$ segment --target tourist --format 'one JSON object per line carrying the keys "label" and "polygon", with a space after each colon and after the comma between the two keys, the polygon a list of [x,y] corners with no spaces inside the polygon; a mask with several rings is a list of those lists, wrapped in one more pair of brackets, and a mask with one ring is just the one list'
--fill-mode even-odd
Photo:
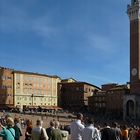
{"label": "tourist", "polygon": [[102,128],[100,132],[101,132],[101,140],[112,140],[112,130],[108,124],[106,123],[104,123],[104,127]]}
{"label": "tourist", "polygon": [[21,122],[21,126],[24,130],[26,123],[25,125],[25,121],[22,117]]}
{"label": "tourist", "polygon": [[122,132],[121,130],[122,136],[122,140],[128,140],[128,133],[127,126],[125,125],[122,126]]}
{"label": "tourist", "polygon": [[77,116],[77,120],[71,123],[70,125],[71,139],[72,140],[82,140],[82,135],[81,137],[82,131],[84,128],[85,128],[83,124],[82,125],[83,115],[80,113],[78,113]]}
{"label": "tourist", "polygon": [[51,135],[50,140],[63,140],[61,130],[60,132],[59,125],[60,125],[58,121],[55,121],[55,129],[52,130],[52,134]]}
{"label": "tourist", "polygon": [[43,125],[43,121],[39,119],[36,121],[36,127],[32,129],[31,136],[32,140],[42,140],[40,139],[44,140],[48,140],[48,138],[47,134],[45,130],[42,126]]}
{"label": "tourist", "polygon": [[51,134],[52,134],[52,130],[55,129],[55,122],[54,121],[50,121],[50,127],[48,128],[46,128],[47,136],[48,134],[49,140],[50,140]]}
{"label": "tourist", "polygon": [[28,119],[26,122],[27,128],[26,126],[25,136],[25,140],[31,140],[31,136],[32,126],[32,121]]}
{"label": "tourist", "polygon": [[93,119],[89,118],[88,117],[86,126],[82,131],[82,140],[92,140],[97,139],[95,140],[100,140],[100,136],[98,132],[97,128],[94,127],[93,122],[94,124]]}
{"label": "tourist", "polygon": [[129,130],[129,140],[136,140],[137,138],[137,129],[135,125],[132,125],[130,129]]}
{"label": "tourist", "polygon": [[2,131],[0,131],[0,137],[4,138],[2,139],[5,140],[15,140],[15,131],[13,127],[14,125],[14,121],[12,117],[7,117],[6,120],[6,126],[3,126],[1,123],[0,126],[2,129]]}
{"label": "tourist", "polygon": [[14,120],[15,126],[14,124],[15,134],[15,140],[19,140],[20,138],[21,135],[22,137],[22,131],[21,126],[19,122],[19,118],[17,116]]}
{"label": "tourist", "polygon": [[117,123],[115,122],[113,122],[112,125],[112,130],[113,136],[113,140],[121,140],[121,132],[120,128],[119,128]]}

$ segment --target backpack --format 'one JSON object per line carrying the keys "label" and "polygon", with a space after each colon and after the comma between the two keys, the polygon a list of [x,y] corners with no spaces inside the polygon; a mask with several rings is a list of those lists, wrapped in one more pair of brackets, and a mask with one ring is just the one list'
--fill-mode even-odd
{"label": "backpack", "polygon": [[19,127],[16,125],[13,127],[15,131],[15,140],[19,140],[20,136],[22,136],[22,132],[21,132]]}

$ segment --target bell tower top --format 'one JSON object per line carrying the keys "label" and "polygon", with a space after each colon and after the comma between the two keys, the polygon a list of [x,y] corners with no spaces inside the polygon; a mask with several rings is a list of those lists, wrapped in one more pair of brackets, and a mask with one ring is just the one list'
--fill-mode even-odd
{"label": "bell tower top", "polygon": [[131,5],[133,5],[139,0],[131,0]]}
{"label": "bell tower top", "polygon": [[131,0],[131,5],[127,5],[127,13],[129,17],[130,20],[140,19],[140,0]]}

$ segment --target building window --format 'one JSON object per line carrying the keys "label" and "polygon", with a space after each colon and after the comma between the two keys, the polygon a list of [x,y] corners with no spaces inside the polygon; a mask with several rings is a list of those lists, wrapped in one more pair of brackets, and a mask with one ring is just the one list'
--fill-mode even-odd
{"label": "building window", "polygon": [[88,92],[88,88],[87,89],[86,87],[85,92]]}
{"label": "building window", "polygon": [[9,76],[8,77],[7,79],[10,80],[13,78]]}
{"label": "building window", "polygon": [[101,104],[104,106],[102,107],[105,107],[105,103]]}
{"label": "building window", "polygon": [[2,76],[2,80],[6,80],[6,76]]}
{"label": "building window", "polygon": [[76,91],[79,91],[79,87],[76,87]]}

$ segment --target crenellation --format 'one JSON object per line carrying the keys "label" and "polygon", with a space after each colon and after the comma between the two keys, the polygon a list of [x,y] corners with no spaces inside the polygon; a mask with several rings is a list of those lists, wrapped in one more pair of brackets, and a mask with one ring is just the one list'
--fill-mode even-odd
{"label": "crenellation", "polygon": [[127,5],[127,13],[129,17],[130,21],[131,20],[139,19],[140,17],[140,3],[139,2],[134,5]]}

